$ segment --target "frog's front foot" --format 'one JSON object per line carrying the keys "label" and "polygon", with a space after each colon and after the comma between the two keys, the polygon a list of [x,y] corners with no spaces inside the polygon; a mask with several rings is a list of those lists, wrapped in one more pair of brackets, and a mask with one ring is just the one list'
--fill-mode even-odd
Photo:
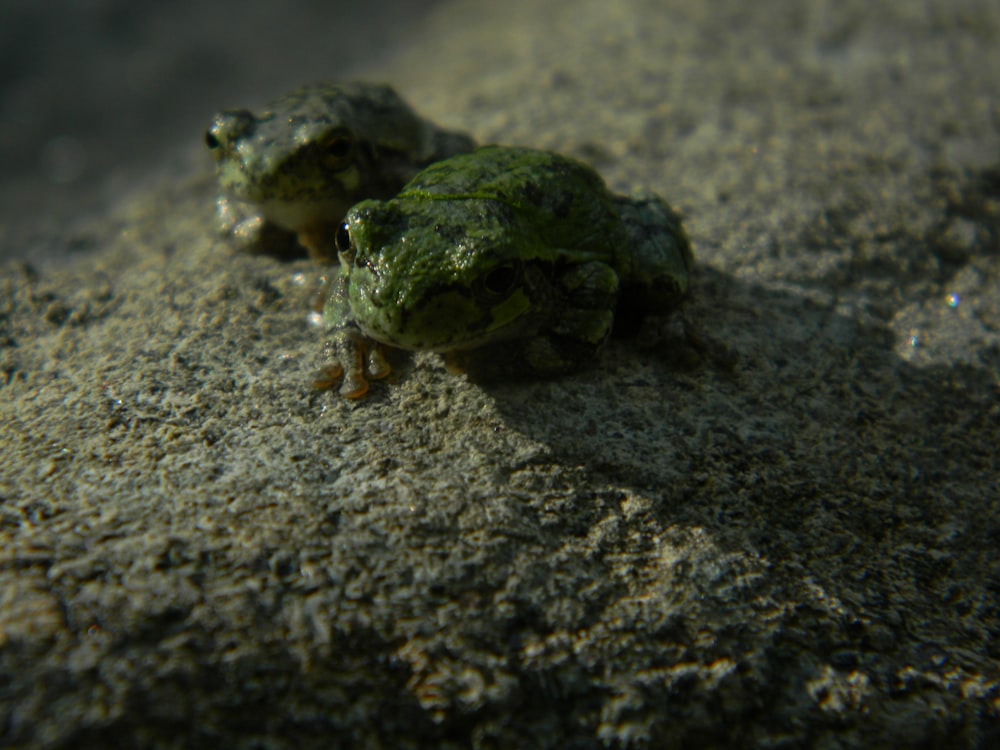
{"label": "frog's front foot", "polygon": [[391,369],[377,343],[365,337],[356,329],[351,328],[336,331],[326,343],[324,349],[325,355],[331,363],[324,367],[314,382],[314,387],[321,390],[332,389],[337,382],[341,381],[339,392],[341,396],[351,399],[361,398],[368,392],[369,381],[381,379],[389,375]]}
{"label": "frog's front foot", "polygon": [[267,254],[279,257],[292,257],[302,251],[297,248],[294,235],[270,222],[257,212],[250,210],[245,204],[220,195],[216,200],[217,228],[219,235],[227,239],[231,245],[242,251],[258,254]]}

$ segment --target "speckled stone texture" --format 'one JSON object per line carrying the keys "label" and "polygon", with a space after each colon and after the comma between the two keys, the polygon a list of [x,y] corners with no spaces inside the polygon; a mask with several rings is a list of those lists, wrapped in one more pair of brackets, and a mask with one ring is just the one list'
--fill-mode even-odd
{"label": "speckled stone texture", "polygon": [[995,747],[1000,745],[1000,470],[1000,9],[995,2],[679,2],[660,0],[441,3],[414,30],[411,45],[369,73],[392,83],[427,116],[490,141],[549,147],[591,161],[617,190],[649,186],[680,209],[695,246],[698,278],[685,314],[705,337],[739,355],[735,367],[686,345],[669,327],[655,346],[615,340],[593,368],[560,380],[481,386],[447,372],[436,355],[396,356],[396,374],[358,404],[310,390],[322,339],[306,318],[321,271],[308,262],[235,254],[213,236],[210,163],[137,192],[69,242],[94,248],[69,267],[5,266],[0,293],[0,746],[20,748],[740,748]]}

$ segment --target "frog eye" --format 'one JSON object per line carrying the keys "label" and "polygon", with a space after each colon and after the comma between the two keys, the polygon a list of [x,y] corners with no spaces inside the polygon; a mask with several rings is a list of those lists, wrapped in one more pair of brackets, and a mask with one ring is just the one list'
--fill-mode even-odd
{"label": "frog eye", "polygon": [[511,262],[499,266],[491,270],[478,279],[476,284],[479,295],[494,298],[500,298],[509,294],[521,280],[521,267],[519,263]]}
{"label": "frog eye", "polygon": [[352,243],[348,223],[344,222],[338,228],[335,235],[335,244],[337,249],[340,254],[348,254],[352,248]]}
{"label": "frog eye", "polygon": [[221,144],[219,140],[213,132],[210,130],[205,132],[205,141],[208,148],[213,151],[219,148]]}
{"label": "frog eye", "polygon": [[340,131],[328,137],[323,146],[325,156],[328,166],[335,169],[339,169],[345,167],[350,161],[353,155],[355,143],[352,135],[348,132]]}

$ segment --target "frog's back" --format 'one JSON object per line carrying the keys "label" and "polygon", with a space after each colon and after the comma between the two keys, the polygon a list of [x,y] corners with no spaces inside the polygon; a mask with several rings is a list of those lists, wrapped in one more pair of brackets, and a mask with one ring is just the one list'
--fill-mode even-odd
{"label": "frog's back", "polygon": [[290,126],[300,129],[300,138],[306,138],[312,132],[322,132],[332,127],[342,126],[356,133],[363,134],[365,139],[374,146],[417,155],[425,145],[425,123],[390,85],[362,82],[329,83],[323,82],[303,85],[267,105],[267,114],[273,115],[275,129],[282,133]]}
{"label": "frog's back", "polygon": [[548,244],[568,250],[601,254],[618,267],[627,244],[613,197],[598,174],[593,169],[578,161],[555,153],[519,147],[488,146],[434,164],[420,172],[399,194],[402,199],[458,200],[467,199],[495,200],[508,205],[525,224],[535,228]]}
{"label": "frog's back", "polygon": [[607,193],[603,181],[591,168],[575,160],[550,152],[518,147],[486,146],[430,166],[417,175],[403,190],[401,195],[419,195],[423,197],[443,199],[466,197],[502,200],[511,204],[522,202],[537,207],[540,196],[536,194],[546,188],[564,193],[601,195]]}

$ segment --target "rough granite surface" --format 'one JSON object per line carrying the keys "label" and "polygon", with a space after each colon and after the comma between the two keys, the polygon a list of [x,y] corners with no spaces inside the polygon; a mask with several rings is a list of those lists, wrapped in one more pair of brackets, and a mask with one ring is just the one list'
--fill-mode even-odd
{"label": "rough granite surface", "polygon": [[564,379],[482,386],[448,373],[435,355],[397,356],[395,375],[358,404],[309,388],[321,360],[321,336],[306,320],[321,268],[233,252],[213,236],[211,165],[136,193],[72,242],[94,248],[85,260],[58,269],[7,264],[0,289],[0,746],[18,748],[209,748],[1000,747],[1000,7],[993,1],[893,2],[510,0],[500,5],[456,1],[437,6],[409,49],[370,74],[393,83],[428,116],[488,141],[550,147],[592,162],[619,191],[648,185],[683,211],[699,267],[686,317],[739,357],[735,367],[691,349],[668,331],[654,348],[615,340],[594,367]]}

